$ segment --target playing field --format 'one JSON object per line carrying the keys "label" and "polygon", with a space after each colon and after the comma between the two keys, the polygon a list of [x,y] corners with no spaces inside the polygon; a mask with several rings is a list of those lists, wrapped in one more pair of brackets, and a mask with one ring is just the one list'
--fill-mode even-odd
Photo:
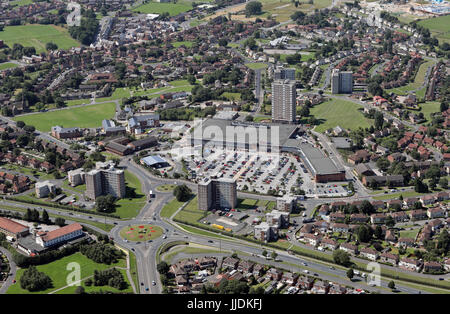
{"label": "playing field", "polygon": [[[67,278],[73,269],[67,270],[68,264],[74,262],[80,264],[81,279],[91,276],[94,272],[94,270],[103,270],[115,267],[126,267],[125,260],[120,260],[118,263],[110,265],[97,263],[86,257],[78,252],[74,254],[44,265],[37,266],[38,271],[43,272],[49,276],[52,280],[53,288],[37,292],[30,292],[20,287],[20,278],[25,270],[26,269],[18,269],[15,280],[18,281],[8,289],[7,294],[27,294],[31,293],[36,294],[45,294],[66,286],[67,284]],[[109,287],[104,286],[104,290]]]}
{"label": "playing field", "polygon": [[169,16],[174,16],[184,12],[186,12],[192,9],[192,5],[189,3],[165,3],[149,2],[151,3],[144,4],[133,9],[133,11],[147,14],[150,13],[157,14],[161,14],[167,12],[171,15]]}
{"label": "playing field", "polygon": [[437,36],[436,37],[440,42],[441,43],[445,41],[450,43],[450,15],[446,15],[446,16],[437,17],[420,21],[418,24],[429,29],[433,36]]}
{"label": "playing field", "polygon": [[130,241],[144,241],[153,240],[157,238],[162,235],[163,229],[157,226],[151,225],[134,225],[123,228],[120,232],[121,237]]}
{"label": "playing field", "polygon": [[310,110],[310,114],[319,120],[320,124],[315,127],[315,131],[319,132],[323,132],[331,128],[338,126],[348,129],[356,130],[360,127],[364,128],[372,126],[372,122],[364,117],[362,113],[358,109],[363,107],[355,103],[349,101],[334,99],[315,106]]}
{"label": "playing field", "polygon": [[67,29],[53,25],[46,25],[35,24],[31,25],[7,26],[0,34],[0,40],[2,40],[11,48],[16,43],[20,44],[25,47],[35,47],[37,54],[45,51],[45,45],[50,42],[54,43],[61,49],[68,49],[72,47],[79,47],[80,43],[70,37]]}
{"label": "playing field", "polygon": [[14,121],[23,121],[28,125],[33,125],[39,130],[45,132],[49,132],[52,126],[59,125],[65,127],[79,127],[84,128],[97,127],[101,126],[102,120],[112,118],[115,113],[115,103],[105,103],[103,104],[91,105],[87,106],[60,110],[15,117]]}

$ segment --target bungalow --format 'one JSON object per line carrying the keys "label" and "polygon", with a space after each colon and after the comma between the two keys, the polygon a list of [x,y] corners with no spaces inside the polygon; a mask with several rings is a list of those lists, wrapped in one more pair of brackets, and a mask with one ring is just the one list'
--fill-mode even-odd
{"label": "bungalow", "polygon": [[360,254],[364,257],[374,261],[378,259],[379,255],[379,254],[376,250],[369,248],[362,248],[360,252]]}
{"label": "bungalow", "polygon": [[375,210],[382,209],[383,209],[387,206],[386,205],[382,200],[374,200],[376,201],[372,201],[371,203]]}
{"label": "bungalow", "polygon": [[378,213],[376,214],[372,214],[371,217],[371,222],[372,224],[376,224],[385,223],[386,219],[387,219],[387,215],[383,213]]}
{"label": "bungalow", "polygon": [[409,215],[410,215],[411,220],[420,220],[427,219],[427,212],[424,210],[412,210]]}
{"label": "bungalow", "polygon": [[406,270],[414,271],[418,272],[420,269],[422,265],[422,264],[419,260],[411,258],[402,258],[399,263],[399,267]]}
{"label": "bungalow", "polygon": [[367,222],[368,218],[369,217],[365,214],[362,214],[358,213],[356,214],[352,214],[350,217],[350,221],[353,223],[363,223]]}
{"label": "bungalow", "polygon": [[358,247],[349,243],[342,243],[344,244],[340,244],[340,249],[348,253],[353,255],[357,255],[358,253]]}
{"label": "bungalow", "polygon": [[395,222],[405,222],[409,220],[409,217],[407,213],[403,211],[398,211],[400,212],[395,212],[390,214],[392,218],[393,218]]}
{"label": "bungalow", "polygon": [[336,213],[331,213],[330,216],[330,221],[333,222],[344,222],[346,215],[344,213],[340,212],[334,212]]}
{"label": "bungalow", "polygon": [[442,269],[442,265],[439,263],[434,261],[430,261],[428,262],[424,262],[423,272],[428,272],[441,271]]}
{"label": "bungalow", "polygon": [[313,234],[305,234],[304,238],[306,242],[306,244],[308,244],[314,247],[316,247],[320,242],[320,236],[317,236]]}
{"label": "bungalow", "polygon": [[339,247],[338,242],[332,239],[328,238],[323,238],[321,242],[321,246],[332,251],[333,251]]}
{"label": "bungalow", "polygon": [[437,199],[435,195],[425,195],[420,197],[420,202],[424,205],[422,206],[430,205],[435,203]]}
{"label": "bungalow", "polygon": [[331,210],[333,211],[340,210],[346,206],[347,204],[347,203],[342,201],[339,201],[331,203]]}
{"label": "bungalow", "polygon": [[413,247],[415,242],[414,239],[410,238],[403,237],[398,239],[398,246],[405,247]]}
{"label": "bungalow", "polygon": [[450,198],[450,196],[448,192],[443,191],[443,192],[436,193],[435,195],[438,201],[442,201],[449,200]]}
{"label": "bungalow", "polygon": [[399,257],[397,254],[387,253],[389,252],[385,252],[380,254],[380,259],[382,262],[389,263],[396,266],[399,261]]}
{"label": "bungalow", "polygon": [[332,227],[333,232],[338,232],[345,233],[349,232],[349,225],[341,223],[334,223],[333,222]]}
{"label": "bungalow", "polygon": [[432,208],[428,208],[427,210],[427,214],[430,219],[439,218],[445,217],[446,211],[440,207],[434,207]]}
{"label": "bungalow", "polygon": [[419,198],[415,197],[410,197],[412,198],[407,198],[403,200],[403,205],[406,207],[411,207],[415,205],[416,203],[420,201]]}

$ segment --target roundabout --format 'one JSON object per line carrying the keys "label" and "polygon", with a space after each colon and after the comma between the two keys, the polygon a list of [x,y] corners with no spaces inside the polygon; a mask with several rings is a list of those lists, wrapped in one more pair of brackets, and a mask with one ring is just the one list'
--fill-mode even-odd
{"label": "roundabout", "polygon": [[162,184],[164,185],[160,185],[156,187],[156,190],[159,192],[164,192],[162,193],[169,192],[170,192],[174,190],[177,185],[173,184]]}
{"label": "roundabout", "polygon": [[163,234],[163,230],[160,226],[145,224],[139,225],[132,225],[125,227],[120,230],[120,235],[123,239],[134,242],[143,241],[153,240],[159,237]]}

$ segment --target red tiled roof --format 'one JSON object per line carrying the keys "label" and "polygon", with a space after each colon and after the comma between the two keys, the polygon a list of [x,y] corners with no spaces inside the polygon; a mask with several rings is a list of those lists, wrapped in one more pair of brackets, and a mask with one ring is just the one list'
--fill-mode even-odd
{"label": "red tiled roof", "polygon": [[47,242],[62,236],[73,232],[82,229],[82,226],[78,223],[74,223],[64,227],[48,232],[42,237],[45,242]]}
{"label": "red tiled roof", "polygon": [[6,218],[0,217],[0,228],[8,231],[15,234],[19,233],[23,231],[29,227],[27,227],[25,226],[12,220]]}

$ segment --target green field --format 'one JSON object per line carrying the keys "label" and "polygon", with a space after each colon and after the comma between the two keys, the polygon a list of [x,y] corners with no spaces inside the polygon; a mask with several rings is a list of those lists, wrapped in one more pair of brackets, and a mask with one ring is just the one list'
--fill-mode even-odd
{"label": "green field", "polygon": [[133,9],[133,11],[142,13],[146,13],[161,14],[167,12],[172,16],[175,16],[181,13],[186,12],[192,9],[192,3],[165,3],[149,2],[151,3],[144,4]]}
{"label": "green field", "polygon": [[193,42],[187,41],[180,41],[172,43],[173,46],[177,48],[184,45],[187,48],[191,48],[193,44]]}
{"label": "green field", "polygon": [[190,201],[183,210],[180,211],[174,218],[174,219],[178,219],[182,221],[187,222],[194,224],[201,224],[197,221],[199,220],[205,216],[205,211],[201,210],[198,209],[198,200],[196,196],[195,198]]}
{"label": "green field", "polygon": [[323,132],[331,128],[338,126],[348,129],[357,129],[360,127],[364,128],[369,127],[373,124],[368,118],[367,120],[358,109],[362,108],[361,106],[355,103],[348,101],[336,99],[331,100],[315,106],[310,110],[310,114],[319,120],[320,124],[315,127],[315,131],[319,132]]}
{"label": "green field", "polygon": [[135,217],[146,203],[146,198],[142,191],[140,182],[137,177],[127,170],[125,172],[125,181],[127,186],[127,190],[134,189],[136,196],[132,198],[127,198],[127,197],[120,199],[116,202],[116,210],[115,214],[119,215],[122,218],[130,218]]}
{"label": "green field", "polygon": [[115,113],[115,103],[103,103],[105,104],[100,104],[74,108],[64,109],[55,111],[19,116],[14,118],[15,121],[23,121],[28,125],[33,125],[39,130],[45,132],[49,132],[52,126],[59,125],[65,127],[79,127],[84,128],[97,127],[101,126],[102,120],[112,118]]}
{"label": "green field", "polygon": [[261,69],[264,69],[268,67],[269,66],[265,63],[253,62],[255,63],[247,63],[244,65],[253,70]]}
{"label": "green field", "polygon": [[160,213],[161,218],[162,217],[169,218],[184,204],[184,202],[180,202],[175,199],[177,198],[174,198],[174,199],[165,205],[162,209]]}
{"label": "green field", "polygon": [[241,95],[240,93],[224,92],[221,96],[225,97],[226,98],[231,101],[239,101],[241,99]]}
{"label": "green field", "polygon": [[450,44],[450,15],[445,15],[447,16],[442,16],[428,19],[418,22],[418,24],[429,29],[432,35],[436,37],[440,42],[440,43],[445,42],[449,42]]}
{"label": "green field", "polygon": [[80,43],[70,37],[67,29],[52,25],[47,25],[34,24],[30,25],[8,26],[0,33],[0,40],[2,40],[11,48],[16,43],[20,44],[25,47],[35,47],[37,54],[45,51],[45,45],[50,42],[54,43],[61,49],[69,49],[72,47],[76,47],[80,46]]}
{"label": "green field", "polygon": [[128,226],[123,228],[120,232],[121,237],[130,241],[144,241],[153,240],[157,238],[162,235],[163,229],[157,226],[151,225],[134,225]]}
{"label": "green field", "polygon": [[1,63],[0,66],[0,70],[4,70],[17,67],[20,66],[14,63],[7,62],[5,63]]}
{"label": "green field", "polygon": [[[109,265],[96,263],[79,252],[74,254],[44,265],[37,266],[38,271],[43,272],[51,278],[53,283],[53,288],[37,292],[30,292],[20,287],[20,278],[25,270],[26,269],[19,269],[16,274],[16,283],[14,284],[8,289],[7,294],[46,294],[63,287],[67,285],[66,281],[67,277],[73,270],[67,270],[68,263],[75,262],[80,265],[81,275],[81,279],[91,276],[94,272],[94,270],[103,270],[115,267],[126,267],[125,260],[120,260],[118,263]],[[127,277],[124,278],[128,281]],[[107,286],[103,289],[106,290]]]}

